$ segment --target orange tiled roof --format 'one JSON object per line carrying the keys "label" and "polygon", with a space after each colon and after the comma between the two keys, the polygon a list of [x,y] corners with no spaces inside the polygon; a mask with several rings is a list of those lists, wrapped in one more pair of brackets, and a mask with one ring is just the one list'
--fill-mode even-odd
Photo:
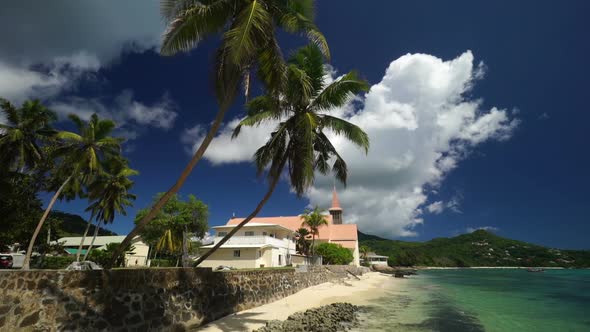
{"label": "orange tiled roof", "polygon": [[[325,215],[328,222],[328,226],[321,226],[319,229],[319,235],[316,239],[328,241],[341,240],[357,241],[357,224],[340,224],[336,225],[332,223],[332,215]],[[264,217],[254,218],[249,222],[254,223],[277,224],[295,231],[301,227],[302,221],[301,216],[287,216],[283,217]],[[227,223],[227,225],[236,225],[245,219],[243,218],[232,218]]]}

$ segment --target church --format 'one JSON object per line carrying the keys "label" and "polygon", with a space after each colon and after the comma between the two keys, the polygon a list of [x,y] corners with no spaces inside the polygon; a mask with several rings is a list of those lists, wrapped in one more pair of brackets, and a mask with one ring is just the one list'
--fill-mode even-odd
{"label": "church", "polygon": [[[261,217],[252,219],[229,240],[200,265],[206,267],[216,267],[222,265],[240,268],[277,267],[301,263],[295,250],[296,230],[302,227],[302,218],[299,216]],[[352,265],[360,266],[357,224],[347,224],[343,222],[344,211],[340,204],[335,188],[332,193],[332,205],[329,209],[329,215],[325,215],[328,225],[319,227],[319,234],[316,238],[316,244],[325,242],[338,244],[352,252],[353,256]],[[215,234],[214,243],[201,248],[206,250],[211,248],[245,218],[234,218],[229,220],[225,225],[213,227]]]}

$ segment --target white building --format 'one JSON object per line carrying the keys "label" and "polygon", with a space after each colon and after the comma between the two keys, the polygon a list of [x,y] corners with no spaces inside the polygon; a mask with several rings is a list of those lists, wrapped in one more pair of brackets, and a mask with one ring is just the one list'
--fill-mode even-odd
{"label": "white building", "polygon": [[[292,256],[295,255],[295,232],[285,227],[273,224],[249,223],[242,228],[206,260],[199,265],[205,267],[229,266],[237,268],[279,267],[288,265],[292,263]],[[206,246],[200,247],[204,250],[210,249],[216,244],[230,231],[236,226],[234,225],[214,226],[215,234],[214,243]]]}
{"label": "white building", "polygon": [[390,257],[386,256],[378,255],[373,252],[369,252],[363,260],[363,262],[366,262],[369,266],[376,265],[382,265],[387,266],[388,264],[388,258]]}
{"label": "white building", "polygon": [[[146,266],[149,252],[149,245],[143,243],[138,235],[132,242],[133,249],[132,254],[125,254],[125,267],[142,266]],[[92,250],[104,250],[109,243],[120,243],[127,237],[123,235],[121,236],[97,236],[94,242]],[[64,248],[67,253],[73,255],[77,254],[82,237],[64,237],[57,240]],[[83,242],[81,254],[84,255],[90,246],[93,236],[87,236]]]}
{"label": "white building", "polygon": [[[260,217],[254,218],[249,222],[208,258],[199,265],[205,267],[216,267],[222,265],[240,268],[277,267],[291,264],[296,265],[307,264],[308,259],[295,253],[295,240],[296,230],[302,227],[302,216],[288,216],[286,217]],[[325,242],[338,244],[352,252],[353,260],[351,265],[360,266],[357,230],[357,224],[343,224],[343,210],[340,205],[335,189],[332,198],[332,206],[329,210],[330,214],[325,216],[327,223],[319,228],[319,233],[315,244]],[[217,243],[232,229],[245,219],[241,218],[231,218],[226,225],[214,227],[215,233],[215,243],[202,247],[205,251],[211,248]]]}

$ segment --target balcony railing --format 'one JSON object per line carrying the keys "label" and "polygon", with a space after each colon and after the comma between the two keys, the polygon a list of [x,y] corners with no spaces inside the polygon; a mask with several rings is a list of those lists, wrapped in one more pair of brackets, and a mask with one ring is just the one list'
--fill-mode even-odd
{"label": "balcony railing", "polygon": [[[233,236],[223,245],[271,245],[284,248],[295,248],[295,244],[291,240],[285,239],[278,239],[273,237],[267,236]],[[214,241],[216,245],[220,241],[222,237],[216,237]]]}

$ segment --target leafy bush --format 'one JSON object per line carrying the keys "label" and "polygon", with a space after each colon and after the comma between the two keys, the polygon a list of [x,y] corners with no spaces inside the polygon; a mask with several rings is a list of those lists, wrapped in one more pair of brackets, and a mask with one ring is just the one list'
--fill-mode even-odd
{"label": "leafy bush", "polygon": [[101,266],[101,267],[106,265],[109,261],[112,253],[105,250],[103,250],[93,249],[89,254],[87,258],[87,260],[96,263]]}
{"label": "leafy bush", "polygon": [[315,249],[315,254],[323,256],[323,264],[328,265],[346,265],[352,262],[353,258],[352,252],[338,244],[332,243],[320,243]]}
{"label": "leafy bush", "polygon": [[176,265],[176,260],[170,259],[151,259],[150,267],[175,267]]}
{"label": "leafy bush", "polygon": [[63,269],[65,268],[73,262],[75,261],[75,257],[73,256],[46,256],[41,259],[40,258],[39,267],[37,268],[44,269]]}

